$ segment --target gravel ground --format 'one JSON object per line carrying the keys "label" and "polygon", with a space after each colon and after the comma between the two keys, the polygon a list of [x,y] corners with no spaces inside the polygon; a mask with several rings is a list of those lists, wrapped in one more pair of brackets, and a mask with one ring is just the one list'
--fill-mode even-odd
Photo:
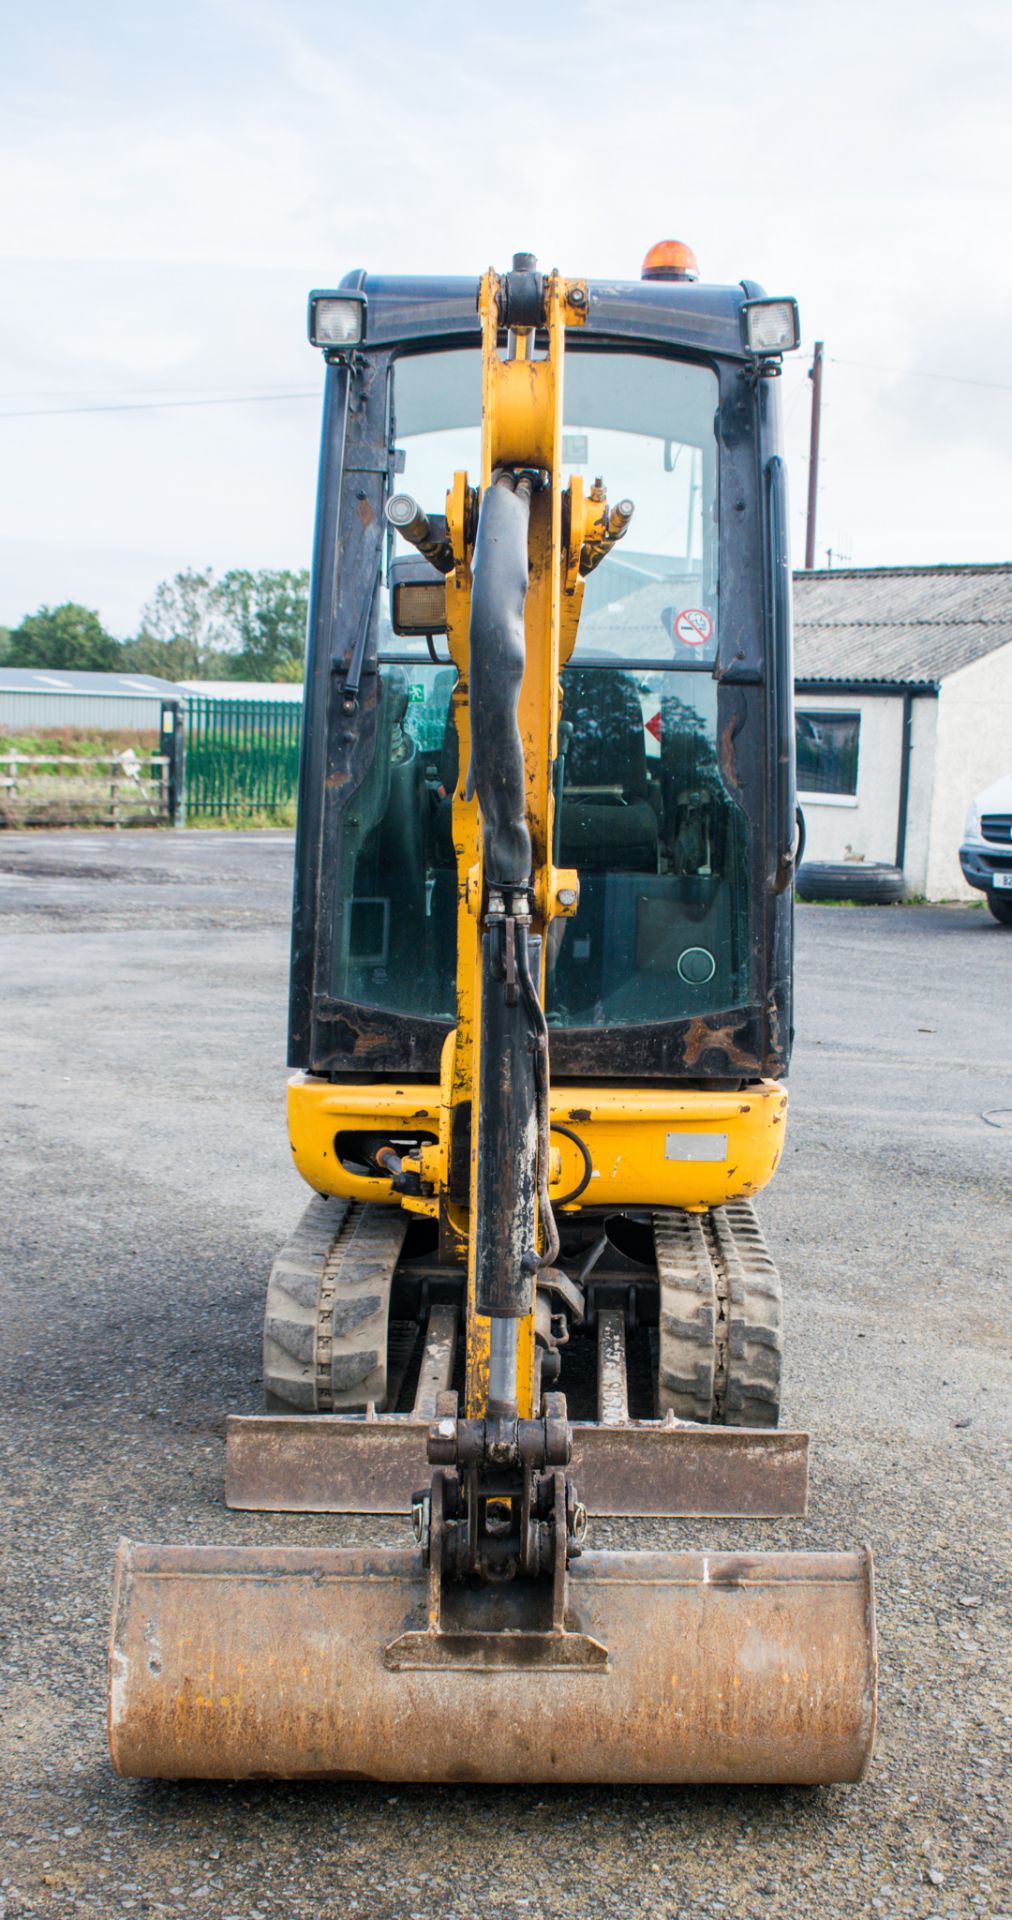
{"label": "gravel ground", "polygon": [[[282,1100],[290,838],[284,834],[44,834],[2,836],[4,1233],[3,1550],[0,1920],[33,1914],[380,1920],[581,1920],[642,1914],[704,1920],[758,1920],[758,1916],[1010,1916],[1008,1610],[1010,1129],[981,1117],[1012,1118],[1012,935],[974,909],[799,910],[799,1031],[788,1154],[761,1213],[784,1270],[788,1318],[787,1421],[813,1431],[812,1512],[804,1524],[649,1523],[644,1544],[874,1546],[879,1588],[882,1729],[871,1777],[861,1788],[787,1791],[215,1787],[117,1782],[104,1747],[104,1659],[116,1536],[199,1541],[403,1540],[399,1522],[226,1514],[221,1502],[223,1414],[257,1408],[260,1306],[270,1259],[304,1203],[285,1145]],[[618,1522],[594,1529],[598,1544],[632,1544],[636,1530]]]}

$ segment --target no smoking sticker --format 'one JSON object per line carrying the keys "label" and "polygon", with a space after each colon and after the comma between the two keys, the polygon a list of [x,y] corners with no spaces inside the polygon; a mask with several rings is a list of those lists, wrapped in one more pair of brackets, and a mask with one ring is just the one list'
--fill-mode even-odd
{"label": "no smoking sticker", "polygon": [[683,644],[693,647],[701,647],[711,639],[713,632],[713,619],[704,609],[689,608],[681,611],[677,616],[674,623],[674,632],[677,639]]}

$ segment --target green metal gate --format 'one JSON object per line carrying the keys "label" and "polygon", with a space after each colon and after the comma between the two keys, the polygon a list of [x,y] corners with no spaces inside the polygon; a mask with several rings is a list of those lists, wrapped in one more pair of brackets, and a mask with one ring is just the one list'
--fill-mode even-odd
{"label": "green metal gate", "polygon": [[187,702],[186,729],[186,811],[189,818],[202,816],[238,818],[277,811],[296,803],[302,708],[300,701],[193,696]]}

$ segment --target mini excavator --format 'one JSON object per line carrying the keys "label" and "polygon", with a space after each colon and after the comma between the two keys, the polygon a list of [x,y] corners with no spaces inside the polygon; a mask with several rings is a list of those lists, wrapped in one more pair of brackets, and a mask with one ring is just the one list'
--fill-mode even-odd
{"label": "mini excavator", "polygon": [[848,1782],[864,1776],[875,1735],[875,1640],[871,1557],[860,1552],[599,1551],[588,1543],[588,1516],[784,1519],[807,1508],[807,1435],[779,1430],[781,1287],[752,1206],[783,1153],[792,1016],[792,889],[796,841],[787,503],[776,375],[798,336],[797,306],[754,285],[702,285],[688,248],[662,242],[636,281],[566,279],[525,254],[475,280],[352,276],[310,298],[310,337],[327,364],[300,775],[291,968],[289,1126],[295,1164],[315,1196],[269,1277],[264,1336],[265,1412],[228,1421],[225,1498],[236,1510],[403,1515],[404,1547],[120,1545],[111,1654],[109,1742],[123,1775],[483,1782]]}

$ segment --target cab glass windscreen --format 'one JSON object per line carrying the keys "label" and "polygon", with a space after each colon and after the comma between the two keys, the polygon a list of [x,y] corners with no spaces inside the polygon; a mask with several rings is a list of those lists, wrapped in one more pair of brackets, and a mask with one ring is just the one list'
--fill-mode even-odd
{"label": "cab glass windscreen", "polygon": [[[628,495],[636,507],[629,533],[587,579],[577,646],[564,675],[554,859],[580,875],[580,905],[575,918],[554,923],[546,945],[546,1006],[550,1024],[572,1027],[630,1026],[707,1014],[742,1003],[748,980],[747,819],[725,786],[718,763],[718,686],[714,677],[719,611],[717,553],[717,378],[708,368],[646,355],[571,348],[567,344],[563,475],[580,474],[588,492],[600,475],[612,503]],[[451,805],[461,770],[451,703],[456,674],[440,639],[394,635],[386,602],[381,607],[377,746],[373,766],[343,824],[341,888],[332,991],[343,998],[397,1011],[452,1019],[455,1005],[457,877]],[[471,349],[402,357],[393,368],[390,419],[396,490],[410,492],[427,513],[442,513],[455,470],[480,476],[481,356]],[[389,556],[414,552],[390,532]]]}
{"label": "cab glass windscreen", "polygon": [[[442,352],[402,356],[395,361],[391,375],[389,431],[396,464],[390,492],[410,494],[428,515],[445,513],[446,496],[456,471],[466,471],[473,486],[479,484],[481,469],[481,353],[474,349],[455,349]],[[405,557],[417,558],[417,549],[390,527],[379,618],[380,657],[429,658],[425,635],[394,635],[390,616],[389,561]]]}
{"label": "cab glass windscreen", "polygon": [[[576,659],[619,657],[660,664],[710,665],[716,657],[718,624],[717,465],[718,381],[711,369],[643,354],[586,350],[569,344],[564,366],[563,481],[578,474],[587,493],[602,476],[611,502],[631,497],[636,510],[628,533],[586,582]],[[464,469],[475,484],[480,473],[481,355],[476,348],[400,357],[393,369],[390,427],[397,458],[396,490],[409,492],[427,512],[442,512],[454,472]],[[380,652],[426,657],[425,637],[394,639],[386,599],[381,607]],[[415,551],[391,531],[390,557]]]}
{"label": "cab glass windscreen", "polygon": [[601,475],[610,501],[631,497],[636,511],[628,532],[586,582],[575,660],[618,657],[668,665],[710,663],[716,658],[718,610],[717,521],[717,376],[708,368],[639,354],[580,351],[566,356],[563,455],[564,472],[580,474],[586,494]]}

